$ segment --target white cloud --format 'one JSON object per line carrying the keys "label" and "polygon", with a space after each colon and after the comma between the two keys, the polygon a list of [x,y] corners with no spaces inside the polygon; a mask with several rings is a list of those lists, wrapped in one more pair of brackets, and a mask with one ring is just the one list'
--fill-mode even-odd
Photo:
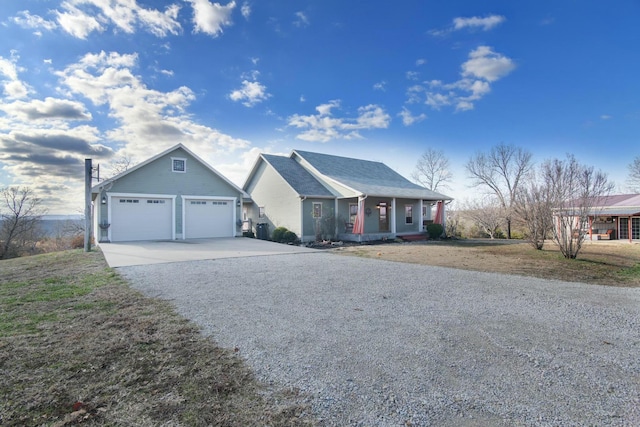
{"label": "white cloud", "polygon": [[403,123],[405,126],[409,126],[422,121],[426,119],[427,118],[426,114],[422,113],[416,116],[413,116],[411,112],[405,107],[404,106],[402,110],[398,115],[403,118],[402,119]]}
{"label": "white cloud", "polygon": [[406,75],[407,80],[411,80],[415,81],[419,80],[420,73],[416,71],[408,71],[407,70]]}
{"label": "white cloud", "polygon": [[181,26],[177,19],[180,8],[177,4],[169,5],[164,12],[153,9],[148,9],[138,6],[135,0],[67,0],[61,3],[61,10],[55,11],[59,25],[68,33],[78,38],[84,39],[93,31],[104,32],[109,24],[113,24],[116,28],[129,34],[134,33],[139,25],[140,26],[158,37],[164,37],[170,34],[180,34]]}
{"label": "white cloud", "polygon": [[153,34],[158,37],[164,37],[170,34],[176,35],[180,33],[182,28],[177,19],[180,8],[178,5],[169,5],[163,13],[157,10],[145,9],[141,8],[137,10],[138,17],[143,26],[149,30]]}
{"label": "white cloud", "polygon": [[374,90],[386,91],[386,81],[381,81],[374,84],[373,87]]}
{"label": "white cloud", "polygon": [[272,96],[267,91],[267,87],[256,81],[243,80],[241,88],[235,90],[230,93],[229,98],[234,101],[239,102],[248,107],[252,107],[257,104],[266,100]]}
{"label": "white cloud", "polygon": [[4,79],[0,79],[0,83],[3,87],[3,92],[8,98],[15,99],[23,98],[27,96],[29,91],[28,86],[20,80],[18,75],[19,67],[15,64],[19,57],[12,51],[12,59],[7,59],[0,56],[0,77],[4,76]]}
{"label": "white cloud", "polygon": [[31,15],[29,11],[26,10],[18,12],[18,16],[13,17],[13,21],[17,24],[24,28],[28,28],[35,29],[42,28],[50,31],[58,28],[55,22],[46,20],[38,15]]}
{"label": "white cloud", "polygon": [[306,99],[304,95],[301,95],[299,99],[300,102],[302,103],[306,102]]}
{"label": "white cloud", "polygon": [[491,47],[481,46],[469,53],[469,59],[461,65],[461,78],[451,83],[444,83],[439,80],[433,80],[412,86],[407,91],[407,103],[416,103],[424,99],[424,103],[433,109],[437,110],[449,106],[455,106],[456,112],[472,110],[475,103],[491,92],[491,84],[511,73],[516,67],[513,61],[509,58],[493,51]]}
{"label": "white cloud", "polygon": [[296,18],[293,23],[296,27],[307,27],[309,24],[309,20],[305,13],[301,11],[299,11],[294,14]]}
{"label": "white cloud", "polygon": [[209,154],[225,151],[229,152],[249,145],[248,141],[237,139],[204,125],[194,122],[186,110],[195,97],[194,93],[188,88],[183,86],[168,92],[149,89],[132,71],[137,65],[137,54],[125,55],[102,52],[98,54],[87,54],[77,63],[70,65],[58,74],[64,87],[73,94],[78,94],[87,98],[97,105],[108,105],[109,115],[117,121],[118,126],[106,132],[105,137],[113,141],[121,141],[130,153],[139,158],[147,158],[150,151],[160,151],[180,142]]}
{"label": "white cloud", "polygon": [[384,128],[388,127],[391,119],[389,115],[379,106],[372,104],[358,108],[358,116],[355,118],[335,118],[331,111],[340,107],[340,100],[332,100],[326,104],[322,104],[316,107],[318,114],[305,116],[296,114],[288,118],[288,125],[303,130],[296,138],[307,141],[322,142],[327,142],[334,139],[354,139],[363,138],[358,131]]}
{"label": "white cloud", "polygon": [[479,28],[483,30],[483,31],[487,31],[492,29],[506,20],[504,16],[496,15],[492,15],[485,17],[477,17],[477,16],[466,18],[458,17],[453,19],[453,26],[454,30],[460,30],[465,28],[469,28],[474,29]]}
{"label": "white cloud", "polygon": [[609,120],[613,118],[611,115],[605,114],[603,115],[601,115],[600,118],[602,120]]}
{"label": "white cloud", "polygon": [[251,14],[251,7],[248,2],[244,2],[242,6],[241,7],[241,13],[243,17],[247,20],[248,20]]}
{"label": "white cloud", "polygon": [[208,0],[184,0],[191,3],[193,8],[193,22],[195,26],[194,32],[202,32],[217,38],[223,31],[223,26],[228,26],[232,24],[231,17],[232,12],[236,5],[235,1],[232,1],[225,6],[223,6],[218,3],[212,3]]}
{"label": "white cloud", "polygon": [[427,63],[427,61],[428,60],[420,58],[422,59],[420,59],[416,60],[415,65],[417,66],[421,66]]}
{"label": "white cloud", "polygon": [[469,60],[462,64],[463,76],[471,76],[484,79],[490,82],[495,81],[507,75],[516,68],[513,61],[507,57],[492,51],[491,47],[487,46],[480,46],[469,54]]}
{"label": "white cloud", "polygon": [[472,17],[457,17],[453,19],[451,26],[443,29],[432,29],[427,32],[436,37],[443,37],[448,35],[455,31],[466,29],[488,31],[506,21],[506,17],[499,15],[489,15],[491,16],[481,17],[476,16]]}
{"label": "white cloud", "polygon": [[100,22],[96,18],[85,13],[70,2],[62,2],[63,11],[56,11],[58,24],[68,33],[76,38],[85,39],[91,32],[96,31],[103,32],[104,28]]}

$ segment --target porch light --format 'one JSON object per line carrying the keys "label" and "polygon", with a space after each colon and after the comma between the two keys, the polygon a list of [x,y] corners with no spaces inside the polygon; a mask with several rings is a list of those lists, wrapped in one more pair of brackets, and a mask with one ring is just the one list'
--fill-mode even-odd
{"label": "porch light", "polygon": [[101,204],[105,205],[107,202],[107,200],[105,196],[104,195],[101,199]]}

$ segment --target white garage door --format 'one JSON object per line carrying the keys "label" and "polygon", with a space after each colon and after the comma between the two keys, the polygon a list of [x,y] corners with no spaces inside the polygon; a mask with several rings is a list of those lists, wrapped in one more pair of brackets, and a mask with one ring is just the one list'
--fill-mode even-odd
{"label": "white garage door", "polygon": [[185,202],[185,234],[186,238],[233,237],[234,232],[233,215],[234,204],[232,200],[201,200],[187,199]]}
{"label": "white garage door", "polygon": [[172,239],[172,199],[156,198],[112,197],[111,216],[111,241],[121,241],[152,240],[161,240]]}

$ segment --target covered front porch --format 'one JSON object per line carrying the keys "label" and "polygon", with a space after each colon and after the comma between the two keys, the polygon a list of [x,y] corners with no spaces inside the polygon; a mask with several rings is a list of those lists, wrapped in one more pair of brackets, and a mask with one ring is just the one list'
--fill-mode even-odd
{"label": "covered front porch", "polygon": [[635,240],[640,240],[640,212],[634,209],[633,211],[623,212],[605,212],[604,214],[589,216],[588,235],[589,240],[627,240],[631,243]]}
{"label": "covered front porch", "polygon": [[426,235],[426,226],[430,223],[438,223],[445,226],[445,200],[429,200],[405,198],[363,195],[359,197],[339,199],[336,201],[338,214],[336,224],[338,239],[344,241],[363,242],[390,239],[406,236]]}

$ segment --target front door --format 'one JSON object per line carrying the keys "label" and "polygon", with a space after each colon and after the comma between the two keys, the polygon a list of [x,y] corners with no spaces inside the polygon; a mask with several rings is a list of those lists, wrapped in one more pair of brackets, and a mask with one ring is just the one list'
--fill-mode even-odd
{"label": "front door", "polygon": [[379,202],[379,231],[384,232],[389,232],[389,206],[387,202]]}

